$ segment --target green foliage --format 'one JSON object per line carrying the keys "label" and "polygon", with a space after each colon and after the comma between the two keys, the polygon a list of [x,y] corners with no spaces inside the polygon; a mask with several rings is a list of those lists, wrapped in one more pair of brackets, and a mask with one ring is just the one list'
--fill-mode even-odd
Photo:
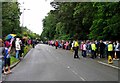
{"label": "green foliage", "polygon": [[23,56],[25,56],[29,51],[32,47],[30,44],[30,46],[26,45],[24,49],[24,53]]}
{"label": "green foliage", "polygon": [[93,23],[90,29],[91,33],[90,31],[89,38],[93,39],[97,39],[112,40],[116,40],[120,37],[118,37],[120,34],[120,28],[119,30],[120,24],[119,26],[120,22],[120,12],[118,11],[120,8],[120,7],[119,3],[95,3],[98,5],[94,6],[95,7],[97,6],[97,8],[94,20],[93,19]]}
{"label": "green foliage", "polygon": [[[19,60],[15,58],[15,52],[12,52],[11,55],[11,62],[9,63],[13,64],[19,61]],[[30,44],[30,46],[26,45],[24,49],[24,52],[23,57],[27,54],[32,47]]]}
{"label": "green foliage", "polygon": [[45,33],[42,33],[42,36],[48,38],[49,39],[53,39],[56,31],[55,32],[56,26],[56,19],[54,14],[52,14],[52,10],[48,15],[50,16],[46,17],[45,18],[43,21],[43,27],[44,25],[43,32]]}
{"label": "green foliage", "polygon": [[20,18],[20,8],[18,6],[18,2],[3,2],[2,5],[2,30],[3,36],[7,36],[5,35],[12,33],[17,34],[15,33],[20,33],[21,30],[19,26],[20,22],[19,20]]}
{"label": "green foliage", "polygon": [[13,64],[19,60],[17,59],[13,56],[11,56],[11,62],[9,63]]}
{"label": "green foliage", "polygon": [[[85,39],[96,39],[101,40],[99,39],[107,40],[111,40],[118,39],[120,34],[120,10],[120,2],[111,2],[111,3],[106,2],[102,3],[98,2],[90,3],[78,3],[72,2],[74,3],[61,2],[63,3],[57,2],[52,2],[51,5],[56,9],[49,12],[48,17],[47,15],[43,21],[43,31],[41,35],[41,37],[42,39],[47,38],[48,40],[53,39],[66,39],[64,40],[71,38],[69,39],[74,38],[72,39],[77,38],[82,40]],[[76,33],[78,35],[75,37]]]}
{"label": "green foliage", "polygon": [[27,36],[31,38],[31,39],[40,38],[38,34],[34,33],[26,27],[20,27],[20,19],[21,11],[20,13],[19,3],[17,2],[3,2],[2,5],[2,34],[4,38],[6,35],[13,33],[11,34],[16,34],[18,36],[22,38],[24,36],[26,36],[27,38]]}
{"label": "green foliage", "polygon": [[61,36],[57,39],[64,40],[69,40],[70,39],[70,35],[63,35]]}

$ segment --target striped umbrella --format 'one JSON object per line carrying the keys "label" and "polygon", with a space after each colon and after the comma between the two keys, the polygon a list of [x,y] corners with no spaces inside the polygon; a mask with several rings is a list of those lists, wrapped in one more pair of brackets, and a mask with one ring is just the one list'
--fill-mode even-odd
{"label": "striped umbrella", "polygon": [[17,35],[15,34],[8,34],[5,38],[5,40],[9,40],[15,37]]}

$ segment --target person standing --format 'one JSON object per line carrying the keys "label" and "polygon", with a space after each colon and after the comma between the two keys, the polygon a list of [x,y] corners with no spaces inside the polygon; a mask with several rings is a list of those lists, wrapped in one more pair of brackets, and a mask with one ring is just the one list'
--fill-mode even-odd
{"label": "person standing", "polygon": [[34,49],[35,45],[35,40],[33,38],[32,42],[32,46]]}
{"label": "person standing", "polygon": [[54,46],[54,40],[52,40],[52,46]]}
{"label": "person standing", "polygon": [[86,53],[87,47],[86,42],[84,42],[83,47],[83,57],[86,57]]}
{"label": "person standing", "polygon": [[74,45],[75,41],[73,41],[71,45],[71,50],[74,51]]}
{"label": "person standing", "polygon": [[82,40],[80,47],[80,49],[82,53],[81,52],[82,56],[84,56],[83,53],[83,46],[84,44]]}
{"label": "person standing", "polygon": [[78,53],[79,46],[78,42],[77,38],[74,44],[74,58],[79,58]]}
{"label": "person standing", "polygon": [[72,44],[72,40],[69,41],[68,50],[71,50]]}
{"label": "person standing", "polygon": [[69,42],[67,40],[65,44],[65,49],[68,50]]}
{"label": "person standing", "polygon": [[[11,73],[10,66],[10,48],[9,50],[10,46],[10,44],[7,40],[5,43],[4,56],[4,74],[8,74]],[[8,72],[6,72],[6,66],[8,66]]]}
{"label": "person standing", "polygon": [[92,57],[90,58],[94,58],[92,59],[96,58],[96,50],[97,48],[95,42],[93,41],[91,45],[92,53]]}
{"label": "person standing", "polygon": [[19,55],[21,48],[20,43],[20,39],[18,38],[16,38],[15,46],[16,48],[16,59],[19,59]]}
{"label": "person standing", "polygon": [[58,46],[58,41],[56,39],[55,44],[56,50]]}
{"label": "person standing", "polygon": [[110,41],[108,45],[108,56],[111,56],[113,60],[113,45],[111,41]]}
{"label": "person standing", "polygon": [[96,46],[96,56],[99,56],[100,52],[99,46],[100,44],[100,42],[96,40],[95,42]]}
{"label": "person standing", "polygon": [[90,40],[87,44],[87,55],[90,56],[91,56],[91,44]]}
{"label": "person standing", "polygon": [[105,45],[101,39],[100,42],[99,46],[100,50],[100,58],[105,58],[104,53],[105,49]]}
{"label": "person standing", "polygon": [[119,41],[116,41],[115,50],[116,56],[118,61],[120,58],[120,45]]}
{"label": "person standing", "polygon": [[107,41],[106,40],[105,47],[105,57],[108,58],[108,46],[109,42]]}
{"label": "person standing", "polygon": [[20,46],[21,48],[19,54],[22,59],[24,51],[24,46],[23,41],[24,40],[20,39]]}

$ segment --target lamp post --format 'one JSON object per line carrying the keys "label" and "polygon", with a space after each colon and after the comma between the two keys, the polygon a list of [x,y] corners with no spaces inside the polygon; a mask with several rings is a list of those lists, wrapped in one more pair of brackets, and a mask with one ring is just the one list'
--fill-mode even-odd
{"label": "lamp post", "polygon": [[23,9],[21,9],[22,11],[22,28],[24,25],[24,11],[29,10],[31,9],[28,9],[24,8],[24,2],[22,3],[23,5]]}
{"label": "lamp post", "polygon": [[22,14],[23,12],[22,21],[22,28],[24,25],[24,11],[29,10],[31,9],[28,9],[24,8]]}

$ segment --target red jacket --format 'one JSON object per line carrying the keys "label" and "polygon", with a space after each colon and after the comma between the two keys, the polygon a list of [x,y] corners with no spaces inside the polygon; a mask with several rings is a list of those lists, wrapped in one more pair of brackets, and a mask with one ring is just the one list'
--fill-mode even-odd
{"label": "red jacket", "polygon": [[56,46],[58,46],[58,42],[56,40],[55,45]]}

